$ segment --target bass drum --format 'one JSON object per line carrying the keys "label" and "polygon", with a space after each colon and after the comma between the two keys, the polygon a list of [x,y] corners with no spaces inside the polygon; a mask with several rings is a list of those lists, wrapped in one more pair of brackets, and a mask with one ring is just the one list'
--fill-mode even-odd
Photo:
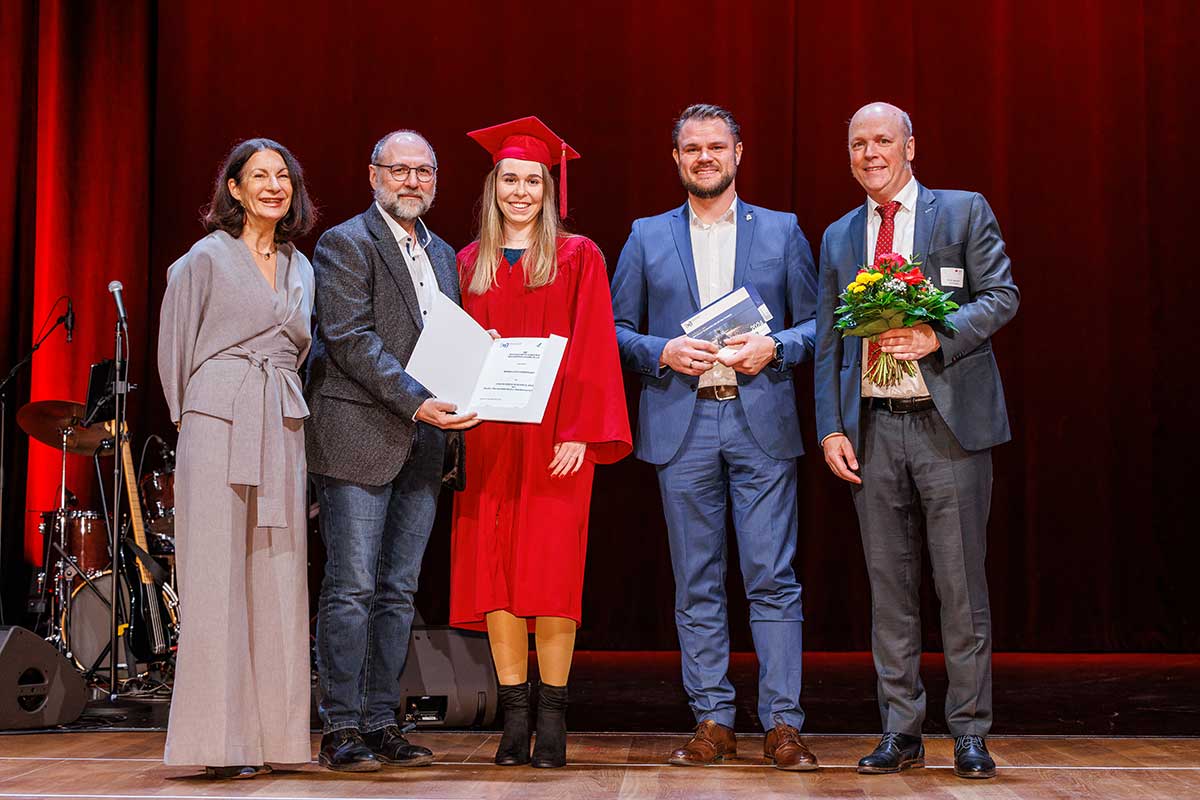
{"label": "bass drum", "polygon": [[[92,582],[104,597],[103,601],[83,582],[74,589],[62,616],[61,629],[68,654],[80,670],[87,670],[109,645],[111,620],[108,603],[112,590],[111,569],[92,578]],[[177,595],[170,585],[164,584],[161,588],[162,601],[168,615],[166,622],[170,629],[171,642],[177,641],[179,626],[179,603]],[[120,601],[124,620],[129,618],[130,606],[128,581],[122,575],[119,579]],[[98,668],[107,671],[110,660],[107,655]],[[118,669],[128,677],[127,665],[120,660]],[[118,645],[123,660],[125,653],[124,644],[119,640]]]}

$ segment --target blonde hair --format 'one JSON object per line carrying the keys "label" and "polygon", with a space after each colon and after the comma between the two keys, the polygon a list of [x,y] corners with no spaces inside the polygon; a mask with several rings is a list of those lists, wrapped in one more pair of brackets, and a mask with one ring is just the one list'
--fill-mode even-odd
{"label": "blonde hair", "polygon": [[[503,256],[504,238],[503,225],[504,219],[496,198],[496,184],[500,163],[486,177],[480,204],[477,256],[467,289],[470,294],[481,295],[496,285],[496,275]],[[535,289],[553,283],[557,275],[557,246],[559,238],[563,233],[558,215],[554,184],[548,167],[540,163],[544,188],[541,208],[532,242],[524,255],[526,288]]]}

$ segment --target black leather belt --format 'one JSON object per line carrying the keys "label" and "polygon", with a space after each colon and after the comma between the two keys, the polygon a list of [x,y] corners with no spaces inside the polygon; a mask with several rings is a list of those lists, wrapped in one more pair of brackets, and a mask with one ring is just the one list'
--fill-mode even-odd
{"label": "black leather belt", "polygon": [[911,398],[886,398],[874,397],[868,398],[870,407],[877,410],[885,410],[897,414],[913,413],[932,409],[936,406],[930,396]]}
{"label": "black leather belt", "polygon": [[738,397],[739,391],[737,385],[712,385],[698,388],[696,394],[699,399],[714,400],[730,400]]}

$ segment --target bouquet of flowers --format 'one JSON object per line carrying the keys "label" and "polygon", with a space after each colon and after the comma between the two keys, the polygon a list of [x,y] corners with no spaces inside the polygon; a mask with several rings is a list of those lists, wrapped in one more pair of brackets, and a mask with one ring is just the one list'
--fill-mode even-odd
{"label": "bouquet of flowers", "polygon": [[916,362],[901,361],[882,351],[878,343],[880,333],[895,328],[937,323],[952,331],[957,329],[947,316],[959,306],[949,299],[952,293],[940,291],[919,269],[922,262],[915,258],[910,262],[896,252],[878,255],[874,263],[860,268],[854,281],[847,285],[839,297],[842,303],[835,311],[837,318],[834,327],[842,331],[842,336],[868,337],[868,358],[865,373],[868,380],[880,387],[894,386],[905,377],[917,375]]}

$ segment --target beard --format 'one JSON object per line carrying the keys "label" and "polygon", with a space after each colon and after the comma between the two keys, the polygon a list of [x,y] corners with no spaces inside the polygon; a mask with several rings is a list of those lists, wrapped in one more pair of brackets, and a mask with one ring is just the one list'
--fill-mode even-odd
{"label": "beard", "polygon": [[735,164],[728,172],[719,172],[719,179],[715,184],[705,185],[700,184],[691,179],[681,168],[679,174],[682,185],[688,193],[701,199],[711,199],[720,195],[732,184],[736,176],[737,168]]}
{"label": "beard", "polygon": [[395,219],[402,221],[413,221],[427,213],[431,207],[436,194],[435,188],[427,195],[419,190],[415,194],[405,195],[389,191],[381,186],[375,186],[374,198],[384,210]]}

